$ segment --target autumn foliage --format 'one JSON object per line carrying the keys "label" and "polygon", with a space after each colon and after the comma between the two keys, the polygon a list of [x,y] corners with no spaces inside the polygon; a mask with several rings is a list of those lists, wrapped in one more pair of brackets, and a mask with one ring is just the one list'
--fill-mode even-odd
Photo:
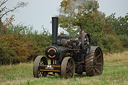
{"label": "autumn foliage", "polygon": [[29,61],[34,59],[37,55],[42,55],[40,54],[44,55],[45,48],[51,44],[51,43],[50,34],[49,36],[47,32],[46,34],[46,31],[41,34],[38,34],[37,31],[32,31],[32,29],[28,29],[30,28],[25,26],[20,25],[14,26],[13,25],[8,27],[8,30],[4,36],[0,36],[0,64],[11,64],[16,63]]}

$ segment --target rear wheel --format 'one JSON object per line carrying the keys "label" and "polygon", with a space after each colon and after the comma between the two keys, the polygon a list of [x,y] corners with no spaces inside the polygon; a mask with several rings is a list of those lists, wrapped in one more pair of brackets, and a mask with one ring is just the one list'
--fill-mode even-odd
{"label": "rear wheel", "polygon": [[36,58],[34,62],[33,69],[33,76],[36,78],[43,77],[47,76],[47,72],[41,72],[39,68],[40,65],[47,65],[48,63],[46,57],[40,56],[36,57]]}
{"label": "rear wheel", "polygon": [[101,48],[100,48],[96,46],[92,47],[91,48],[91,52],[86,56],[85,63],[86,75],[88,76],[101,75],[103,71],[103,54]]}
{"label": "rear wheel", "polygon": [[61,65],[61,75],[62,77],[71,78],[75,76],[75,65],[74,60],[70,57],[65,57],[62,62]]}

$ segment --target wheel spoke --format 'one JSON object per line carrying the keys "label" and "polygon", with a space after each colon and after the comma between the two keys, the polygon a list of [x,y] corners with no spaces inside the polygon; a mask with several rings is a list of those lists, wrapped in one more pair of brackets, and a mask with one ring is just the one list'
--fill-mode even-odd
{"label": "wheel spoke", "polygon": [[67,69],[70,67],[67,65],[66,68]]}
{"label": "wheel spoke", "polygon": [[73,74],[71,72],[68,74],[72,77]]}
{"label": "wheel spoke", "polygon": [[96,52],[94,53],[96,53],[100,50],[96,50]]}
{"label": "wheel spoke", "polygon": [[101,66],[101,63],[97,63],[98,66]]}
{"label": "wheel spoke", "polygon": [[96,59],[98,59],[101,55],[100,53],[97,57],[96,55]]}
{"label": "wheel spoke", "polygon": [[70,72],[69,71],[69,68],[66,68],[66,73]]}
{"label": "wheel spoke", "polygon": [[69,67],[72,65],[72,61],[70,59],[69,61],[68,64],[69,62]]}
{"label": "wheel spoke", "polygon": [[73,69],[73,66],[70,66],[71,69]]}
{"label": "wheel spoke", "polygon": [[38,71],[38,76],[41,77],[41,73],[42,72]]}
{"label": "wheel spoke", "polygon": [[95,68],[95,70],[99,73],[100,73],[99,69]]}
{"label": "wheel spoke", "polygon": [[69,63],[72,64],[72,60],[70,60]]}
{"label": "wheel spoke", "polygon": [[67,66],[68,67],[70,67],[70,63],[68,61]]}

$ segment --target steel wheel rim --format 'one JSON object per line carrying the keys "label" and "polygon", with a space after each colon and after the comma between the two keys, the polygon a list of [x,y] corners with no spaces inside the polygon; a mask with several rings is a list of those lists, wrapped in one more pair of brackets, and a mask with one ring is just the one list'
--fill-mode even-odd
{"label": "steel wheel rim", "polygon": [[75,71],[75,65],[74,60],[70,57],[65,57],[62,62],[61,67],[61,76],[63,77],[70,78],[74,77]]}
{"label": "steel wheel rim", "polygon": [[33,76],[36,78],[43,77],[47,76],[47,72],[42,72],[41,73],[40,68],[41,63],[43,65],[47,65],[48,63],[46,57],[41,56],[37,56],[34,62],[33,69]]}

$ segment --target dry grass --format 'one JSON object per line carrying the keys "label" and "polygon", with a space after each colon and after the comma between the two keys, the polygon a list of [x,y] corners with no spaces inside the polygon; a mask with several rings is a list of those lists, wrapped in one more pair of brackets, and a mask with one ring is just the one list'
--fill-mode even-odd
{"label": "dry grass", "polygon": [[104,55],[104,57],[105,65],[110,66],[114,66],[112,65],[117,66],[119,65],[117,64],[122,65],[120,64],[128,65],[128,51],[126,51],[122,53],[117,53]]}

